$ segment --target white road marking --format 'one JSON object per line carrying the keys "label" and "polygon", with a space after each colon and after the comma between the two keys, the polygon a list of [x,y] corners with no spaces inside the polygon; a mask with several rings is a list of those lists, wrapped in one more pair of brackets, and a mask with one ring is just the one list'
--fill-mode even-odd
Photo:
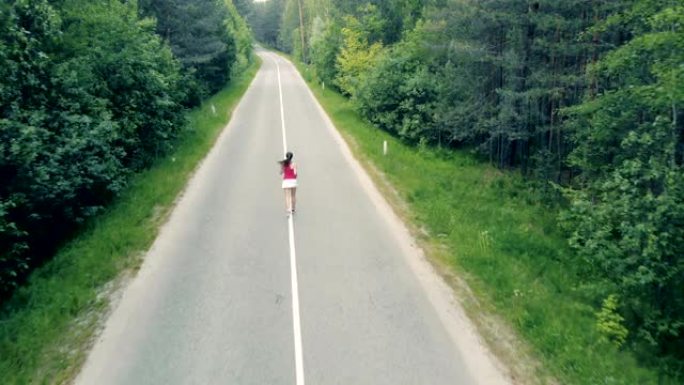
{"label": "white road marking", "polygon": [[302,343],[299,306],[298,289],[297,268],[295,248],[293,215],[290,215],[288,219],[291,268],[292,298],[293,326],[294,333],[295,355],[296,381],[296,385],[305,385],[303,364]]}
{"label": "white road marking", "polygon": [[281,76],[279,66],[276,60],[274,58],[275,65],[276,63],[278,81],[279,95],[280,103],[281,125],[282,129],[283,147],[283,156],[287,151],[287,147],[286,132],[284,116],[284,108],[282,90],[281,80]]}
{"label": "white road marking", "polygon": [[[290,215],[288,220],[289,243],[291,272],[292,302],[293,327],[295,358],[295,363],[296,385],[305,385],[303,364],[302,343],[300,317],[298,288],[297,269],[294,234],[294,228],[293,215]],[[286,133],[284,117],[284,111],[280,71],[277,60],[274,60],[277,69],[282,128],[283,144],[284,154],[287,150]]]}

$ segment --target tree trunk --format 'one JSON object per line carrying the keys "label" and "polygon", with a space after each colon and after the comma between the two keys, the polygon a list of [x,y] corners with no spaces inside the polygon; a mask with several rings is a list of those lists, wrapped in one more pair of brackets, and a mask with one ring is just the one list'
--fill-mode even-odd
{"label": "tree trunk", "polygon": [[299,15],[300,27],[301,47],[302,51],[302,60],[305,64],[307,62],[306,55],[305,33],[304,26],[303,13],[302,4],[302,0],[298,0]]}

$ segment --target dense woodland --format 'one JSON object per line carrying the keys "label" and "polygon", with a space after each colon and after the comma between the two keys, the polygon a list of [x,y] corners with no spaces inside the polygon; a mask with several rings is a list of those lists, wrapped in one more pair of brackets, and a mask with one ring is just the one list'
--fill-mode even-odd
{"label": "dense woodland", "polygon": [[410,143],[472,150],[500,168],[518,170],[546,194],[547,200],[563,209],[559,220],[575,252],[575,263],[583,267],[585,281],[592,284],[599,293],[597,328],[616,346],[635,350],[646,361],[654,360],[681,371],[684,354],[684,220],[684,4],[679,0],[372,0],[272,0],[256,3],[242,0],[235,3],[261,42],[289,53],[310,66],[318,80],[350,97],[366,120]]}
{"label": "dense woodland", "polygon": [[121,192],[131,174],[150,165],[172,148],[176,139],[187,127],[185,120],[186,110],[225,85],[235,73],[245,68],[251,57],[251,33],[229,0],[140,1],[102,0],[15,0],[0,3],[0,185],[0,300],[5,299],[33,268],[39,265],[86,220],[99,212]]}
{"label": "dense woodland", "polygon": [[597,329],[618,348],[634,351],[643,361],[684,377],[684,120],[684,5],[681,0],[273,0],[253,3],[249,0],[15,0],[0,2],[0,302],[89,218],[102,211],[126,186],[128,177],[168,153],[187,126],[184,114],[243,70],[251,59],[251,33],[242,18],[246,19],[258,41],[289,53],[308,65],[318,80],[348,96],[367,121],[411,144],[471,151],[500,168],[522,173],[560,211],[559,222],[574,250],[572,263],[582,267],[582,280],[596,293]]}

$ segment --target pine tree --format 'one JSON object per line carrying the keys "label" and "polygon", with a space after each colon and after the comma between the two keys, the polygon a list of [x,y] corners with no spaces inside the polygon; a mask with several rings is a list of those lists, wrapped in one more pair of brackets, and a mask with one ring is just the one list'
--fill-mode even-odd
{"label": "pine tree", "polygon": [[228,13],[224,2],[216,0],[145,0],[140,2],[143,14],[152,16],[157,19],[157,31],[169,44],[174,54],[187,70],[194,72],[202,87],[210,92],[214,92],[222,88],[229,79],[232,66],[235,60],[235,43],[232,36],[228,34],[225,24]]}
{"label": "pine tree", "polygon": [[595,79],[595,89],[590,89],[583,103],[572,108],[568,128],[572,130],[575,148],[568,161],[582,172],[578,179],[578,188],[567,191],[572,205],[565,218],[565,225],[571,235],[571,243],[599,276],[608,278],[624,303],[623,313],[636,341],[652,348],[655,356],[673,356],[684,360],[684,302],[681,295],[684,289],[684,259],[680,253],[684,248],[684,125],[681,107],[684,103],[684,9],[680,2],[665,0],[634,1],[628,10],[615,15],[594,28],[598,31],[621,30],[627,41],[597,61],[590,69],[591,77]]}

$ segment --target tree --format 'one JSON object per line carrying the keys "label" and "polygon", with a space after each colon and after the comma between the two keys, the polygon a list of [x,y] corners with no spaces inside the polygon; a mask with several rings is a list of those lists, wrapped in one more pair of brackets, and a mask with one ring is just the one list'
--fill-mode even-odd
{"label": "tree", "polygon": [[235,43],[235,54],[236,52],[235,64],[231,68],[234,74],[241,72],[253,61],[253,54],[252,47],[253,37],[245,19],[241,17],[239,11],[233,4],[231,0],[224,0],[228,11],[228,17],[226,21],[226,25],[229,35],[232,36]]}
{"label": "tree", "polygon": [[[328,84],[332,83],[352,99],[359,112],[374,125],[412,143],[428,142],[446,146],[472,148],[501,168],[518,167],[553,199],[562,199],[551,186],[564,186],[571,206],[562,219],[581,262],[591,267],[592,279],[610,287],[597,302],[606,299],[601,323],[606,333],[626,346],[648,346],[638,350],[648,356],[684,360],[684,298],[684,262],[680,255],[684,247],[684,176],[684,138],[681,107],[684,89],[683,7],[678,0],[402,0],[394,1],[362,0],[342,1],[303,1],[311,64],[317,76]],[[281,48],[296,51],[298,24],[291,0],[276,28],[281,35]]]}
{"label": "tree", "polygon": [[354,16],[347,16],[345,19],[345,25],[341,30],[343,38],[343,43],[336,61],[337,76],[335,82],[342,92],[348,95],[354,95],[365,73],[373,66],[375,59],[381,51],[382,45],[378,42],[369,44],[369,31]]}
{"label": "tree", "polygon": [[421,140],[432,143],[439,143],[442,138],[435,126],[434,116],[438,86],[433,72],[423,60],[425,52],[421,43],[425,40],[423,27],[419,27],[407,35],[403,41],[386,49],[380,54],[357,87],[354,96],[361,114],[378,127],[397,135],[409,142],[416,143]]}
{"label": "tree", "polygon": [[311,33],[310,59],[313,66],[318,77],[327,84],[332,85],[337,75],[336,61],[343,41],[341,29],[337,21],[331,18],[327,19],[316,17],[313,23]]}
{"label": "tree", "polygon": [[594,28],[601,31],[627,26],[632,39],[596,62],[589,70],[596,83],[596,92],[589,92],[584,102],[569,111],[572,118],[568,123],[576,147],[570,157],[570,163],[583,172],[578,179],[580,189],[566,190],[572,204],[565,216],[565,224],[571,235],[570,242],[592,267],[598,276],[607,277],[613,284],[613,289],[623,300],[622,312],[635,340],[653,347],[658,355],[674,356],[684,360],[684,300],[681,295],[684,289],[684,259],[681,255],[684,245],[684,141],[681,106],[684,102],[684,8],[679,2],[655,1],[635,2],[628,11],[614,16]]}
{"label": "tree", "polygon": [[18,1],[3,10],[0,49],[3,76],[0,81],[0,176],[3,182],[0,186],[0,294],[5,295],[40,261],[50,255],[54,247],[81,223],[101,210],[123,187],[130,172],[144,167],[170,148],[173,140],[183,124],[183,110],[177,103],[183,99],[178,66],[170,51],[153,32],[153,23],[139,20],[136,5],[112,0],[64,0],[53,6],[43,0]]}
{"label": "tree", "polygon": [[180,61],[185,69],[194,75],[198,81],[201,90],[212,93],[222,88],[230,78],[231,68],[235,60],[235,43],[233,37],[228,34],[225,23],[229,16],[227,7],[223,0],[175,0],[164,1],[143,0],[141,4],[141,9],[144,15],[156,17],[157,23],[157,31],[169,44],[174,54]]}
{"label": "tree", "polygon": [[269,0],[269,1],[254,3],[254,18],[252,22],[252,29],[257,40],[269,46],[275,47],[279,47],[279,42],[278,38],[280,34],[281,24],[281,16],[283,12],[285,4],[285,0]]}

